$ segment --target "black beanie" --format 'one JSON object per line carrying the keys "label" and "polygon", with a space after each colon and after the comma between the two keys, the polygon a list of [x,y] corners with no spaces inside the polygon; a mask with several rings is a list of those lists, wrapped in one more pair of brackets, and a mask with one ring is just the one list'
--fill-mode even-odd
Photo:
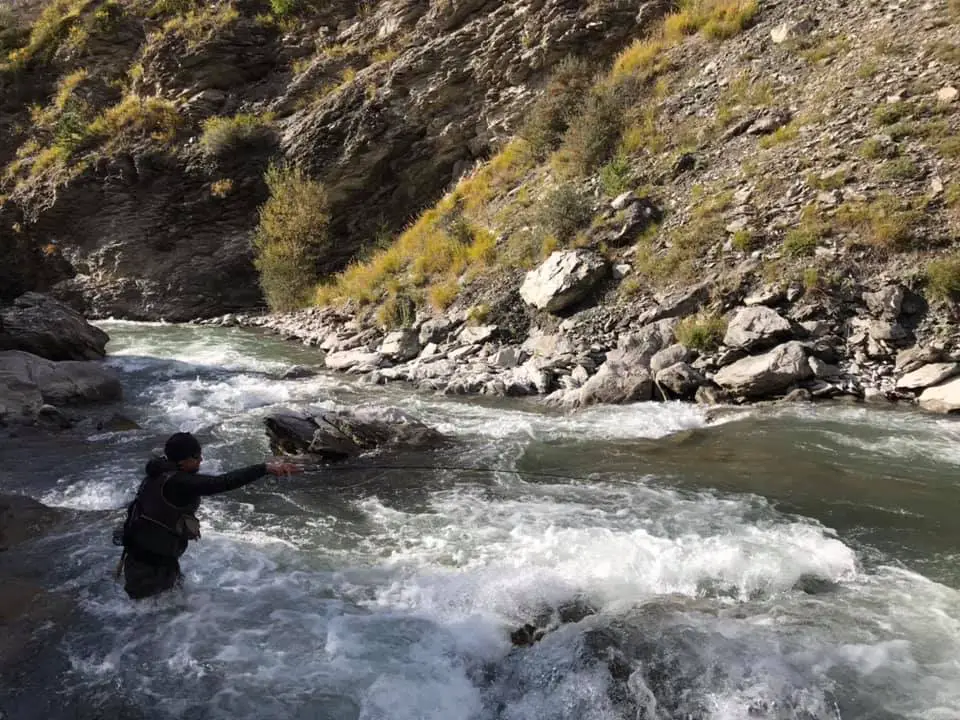
{"label": "black beanie", "polygon": [[185,432],[180,432],[173,435],[168,439],[165,445],[165,455],[168,460],[174,462],[179,462],[191,458],[198,458],[201,454],[201,445],[192,434]]}

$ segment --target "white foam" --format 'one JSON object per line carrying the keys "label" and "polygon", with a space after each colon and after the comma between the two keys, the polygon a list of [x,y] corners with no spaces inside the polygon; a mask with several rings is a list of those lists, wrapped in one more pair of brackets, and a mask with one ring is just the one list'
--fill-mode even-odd
{"label": "white foam", "polygon": [[[889,712],[929,720],[941,720],[960,704],[960,594],[901,568],[862,568],[852,547],[817,522],[782,515],[759,497],[680,492],[605,471],[604,481],[534,486],[507,475],[488,487],[469,485],[471,478],[449,474],[448,483],[425,487],[412,508],[396,497],[351,500],[360,517],[340,517],[315,509],[289,488],[259,487],[256,492],[286,498],[264,509],[237,493],[203,501],[203,539],[183,558],[187,591],[144,603],[131,603],[106,575],[116,559],[100,528],[72,541],[63,566],[87,619],[64,640],[73,667],[59,689],[72,703],[121,690],[175,716],[286,718],[290,716],[406,720],[416,718],[528,720],[619,717],[609,694],[612,678],[603,662],[579,657],[585,629],[607,627],[642,603],[661,610],[664,631],[649,642],[675,654],[677,672],[705,707],[696,716],[727,720],[747,718],[750,704],[777,703],[777,712],[834,719],[833,690],[843,682]],[[398,406],[457,435],[469,459],[511,461],[535,443],[654,438],[707,424],[702,409],[673,403],[597,408],[559,417],[513,401],[486,407],[326,377],[279,383],[257,374],[293,364],[292,356],[264,361],[248,350],[243,335],[157,326],[149,336],[117,323],[117,362],[132,375],[146,374],[151,421],[163,426],[217,430],[205,451],[205,472],[223,471],[237,464],[237,448],[263,442],[259,418],[275,406],[329,407],[366,400]],[[144,457],[121,464],[102,463],[61,479],[46,497],[56,505],[83,508],[120,508],[137,484]],[[512,651],[506,630],[577,596],[587,598],[602,614],[555,631],[531,649]],[[833,421],[878,429],[882,438],[910,431],[907,419],[843,409],[825,416]],[[793,588],[803,574],[837,582],[824,596],[809,596]],[[955,427],[925,420],[915,432],[934,443],[949,441]],[[638,663],[629,685],[644,698]]]}
{"label": "white foam", "polygon": [[[584,592],[603,604],[667,594],[697,595],[712,587],[745,600],[754,594],[789,590],[803,574],[844,582],[858,575],[854,551],[813,523],[783,523],[760,527],[744,521],[742,512],[718,515],[723,505],[707,498],[677,503],[676,512],[699,516],[699,522],[686,524],[684,530],[668,527],[645,512],[639,502],[602,507],[603,498],[595,505],[529,498],[485,503],[480,496],[458,491],[434,496],[434,514],[410,516],[380,506],[374,499],[363,507],[383,526],[383,536],[401,536],[404,542],[391,556],[391,563],[405,569],[400,580],[380,594],[380,603],[459,613],[485,609],[508,613],[519,599],[525,605],[556,603]],[[386,537],[374,537],[370,542],[383,543]]]}

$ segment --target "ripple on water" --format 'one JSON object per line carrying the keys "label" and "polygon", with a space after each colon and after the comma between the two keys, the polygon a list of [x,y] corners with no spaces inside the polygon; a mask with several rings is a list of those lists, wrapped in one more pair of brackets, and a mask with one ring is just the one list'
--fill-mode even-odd
{"label": "ripple on water", "polygon": [[[57,677],[59,706],[43,710],[50,719],[116,707],[121,701],[148,717],[511,720],[637,717],[735,719],[749,717],[863,720],[948,717],[960,704],[960,597],[956,591],[882,559],[864,568],[852,544],[812,519],[785,515],[759,495],[673,489],[647,471],[603,464],[604,441],[660,438],[707,425],[701,409],[678,404],[599,408],[568,416],[543,413],[521,403],[473,404],[323,378],[279,383],[262,374],[301,360],[272,345],[265,360],[241,334],[116,324],[114,335],[126,356],[117,360],[138,386],[157,430],[196,425],[209,436],[206,469],[217,471],[261,458],[263,439],[258,419],[273,406],[331,406],[363,400],[397,405],[460,436],[455,462],[513,468],[534,443],[544,455],[563,443],[572,476],[596,474],[594,482],[528,483],[506,472],[485,478],[463,472],[427,473],[406,493],[385,493],[383,484],[335,497],[335,489],[265,484],[203,503],[204,538],[184,558],[188,590],[154,601],[132,604],[108,575],[117,556],[102,528],[86,528],[36,549],[44,563],[54,558],[63,588],[77,595],[80,611],[63,644],[71,670]],[[77,508],[117,509],[131,496],[145,459],[110,441],[91,440],[92,459],[84,466],[39,479],[49,502]],[[843,410],[820,419],[792,410],[797,427],[834,446],[838,435],[867,441],[912,431],[921,442],[948,443],[954,427]],[[532,649],[514,650],[506,634],[512,626],[575,598],[591,602],[600,613],[550,633]],[[752,413],[733,416],[744,422],[740,443],[758,442],[748,431],[758,419]],[[589,451],[590,467],[576,466],[578,447]],[[814,592],[798,580],[812,576],[823,581]],[[163,367],[164,358],[193,366]],[[819,452],[808,443],[793,453]]]}

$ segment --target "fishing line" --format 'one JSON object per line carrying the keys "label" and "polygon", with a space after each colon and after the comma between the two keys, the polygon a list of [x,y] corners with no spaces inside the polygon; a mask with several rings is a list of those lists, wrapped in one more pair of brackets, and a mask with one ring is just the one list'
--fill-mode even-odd
{"label": "fishing line", "polygon": [[561,479],[571,481],[586,481],[588,477],[533,471],[487,467],[471,467],[455,465],[418,465],[414,464],[394,465],[335,465],[309,464],[302,466],[305,472],[332,470],[351,470],[355,471],[370,470],[440,471],[470,472],[481,473],[504,473],[554,479]]}

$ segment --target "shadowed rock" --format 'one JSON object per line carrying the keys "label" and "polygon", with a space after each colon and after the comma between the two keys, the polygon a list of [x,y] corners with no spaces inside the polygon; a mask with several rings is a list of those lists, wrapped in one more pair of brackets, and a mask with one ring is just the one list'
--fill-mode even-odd
{"label": "shadowed rock", "polygon": [[272,453],[279,454],[317,456],[324,461],[335,462],[358,456],[365,452],[392,447],[421,447],[437,445],[445,441],[447,436],[396,408],[359,408],[348,411],[326,411],[313,415],[291,412],[273,414],[264,419]]}
{"label": "shadowed rock", "polygon": [[74,360],[78,361],[102,359],[105,355],[105,348],[109,339],[106,333],[90,324],[76,311],[64,304],[42,294],[31,292],[18,297],[12,306],[0,313],[0,350],[21,350],[52,361]]}

